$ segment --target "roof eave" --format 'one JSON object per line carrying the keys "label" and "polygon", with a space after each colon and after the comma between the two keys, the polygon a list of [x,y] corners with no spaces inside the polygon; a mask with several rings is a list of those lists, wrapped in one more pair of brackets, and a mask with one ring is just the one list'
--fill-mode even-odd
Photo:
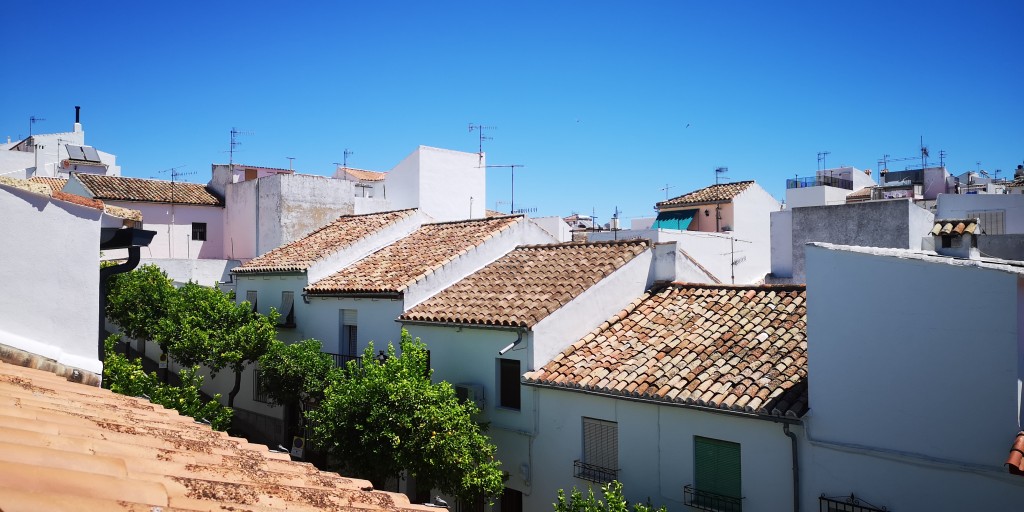
{"label": "roof eave", "polygon": [[533,325],[504,325],[481,323],[418,320],[404,319],[400,317],[394,321],[404,324],[439,327],[449,327],[463,329],[499,330],[508,331],[528,331],[532,330]]}

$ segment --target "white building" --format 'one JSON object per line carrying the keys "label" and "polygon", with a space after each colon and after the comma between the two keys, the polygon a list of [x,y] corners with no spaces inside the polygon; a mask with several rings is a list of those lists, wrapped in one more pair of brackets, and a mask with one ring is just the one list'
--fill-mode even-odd
{"label": "white building", "polygon": [[712,283],[761,283],[770,270],[771,258],[770,213],[780,210],[781,204],[752,180],[732,183],[713,185],[658,203],[658,217],[650,228],[588,233],[588,241],[603,241],[617,239],[644,238],[657,242],[676,242],[680,258],[689,260],[694,271],[688,281]]}
{"label": "white building", "polygon": [[798,177],[786,180],[786,208],[846,204],[848,195],[876,186],[875,182],[871,177],[871,170],[862,171],[850,166],[846,166],[837,168],[818,170],[813,177]]}
{"label": "white building", "polygon": [[24,179],[35,177],[66,177],[73,172],[83,172],[116,176],[121,174],[120,167],[116,165],[116,156],[103,152],[85,144],[85,133],[80,122],[80,107],[75,106],[75,121],[71,132],[35,134],[16,142],[0,143],[0,176]]}
{"label": "white building", "polygon": [[541,510],[549,506],[559,489],[594,487],[614,479],[623,483],[627,500],[665,505],[670,511],[713,510],[773,511],[794,509],[795,478],[794,453],[802,415],[807,411],[805,317],[805,293],[802,286],[732,286],[677,283],[655,287],[538,369],[524,375],[525,395],[536,403],[537,413],[529,423],[531,464],[525,471],[514,465],[509,471],[525,473],[532,483],[522,510]]}
{"label": "white building", "polygon": [[1024,479],[1003,466],[1021,428],[1021,384],[1024,372],[1024,272],[1019,263],[987,259],[956,259],[918,251],[812,244],[807,248],[808,316],[808,382],[812,411],[804,418],[806,443],[799,448],[804,509],[811,509],[820,495],[843,496],[853,494],[879,507],[895,510],[1015,510],[1024,499]]}
{"label": "white building", "polygon": [[103,236],[127,226],[134,226],[137,212],[105,209],[103,203],[52,191],[48,186],[0,177],[0,218],[4,219],[4,246],[0,277],[6,291],[0,297],[0,359],[10,362],[32,360],[34,366],[51,368],[60,375],[70,377],[75,373],[77,381],[97,384],[103,369],[98,356],[100,265],[99,255]]}

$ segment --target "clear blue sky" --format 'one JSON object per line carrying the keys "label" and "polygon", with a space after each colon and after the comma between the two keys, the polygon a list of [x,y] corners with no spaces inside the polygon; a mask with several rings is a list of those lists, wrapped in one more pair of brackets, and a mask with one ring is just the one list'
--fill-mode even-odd
{"label": "clear blue sky", "polygon": [[[189,181],[207,181],[211,162],[226,162],[230,128],[246,129],[237,162],[287,168],[290,156],[299,172],[330,174],[346,147],[353,151],[350,166],[388,171],[419,144],[476,152],[478,135],[467,131],[469,122],[495,126],[484,146],[490,164],[516,164],[516,207],[536,207],[539,215],[595,212],[604,223],[617,205],[625,218],[649,215],[667,183],[673,196],[714,183],[713,168],[727,165],[731,180],[755,179],[776,197],[784,197],[784,178],[814,174],[818,151],[831,151],[825,163],[875,169],[881,155],[916,156],[921,135],[936,161],[940,148],[948,153],[947,166],[956,174],[976,167],[1009,175],[1024,158],[1024,1],[820,2],[486,2],[469,2],[88,2],[23,3],[0,14],[0,41],[5,49],[0,107],[0,136],[27,136],[29,116],[44,117],[35,132],[70,131],[75,105],[81,105],[88,144],[117,155],[125,176],[166,177],[157,171],[183,165]],[[509,199],[508,170],[489,170],[487,208]]]}

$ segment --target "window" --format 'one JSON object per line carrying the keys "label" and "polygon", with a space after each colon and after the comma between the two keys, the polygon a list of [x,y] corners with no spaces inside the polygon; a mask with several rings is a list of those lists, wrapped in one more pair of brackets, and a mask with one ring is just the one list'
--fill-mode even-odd
{"label": "window", "polygon": [[618,458],[617,423],[598,419],[582,417],[583,458],[574,462],[574,477],[598,483],[606,483],[618,478]]}
{"label": "window", "polygon": [[281,321],[280,325],[284,327],[295,327],[294,306],[294,292],[290,291],[283,291],[280,311],[281,317]]}
{"label": "window", "polygon": [[269,399],[267,393],[263,392],[261,388],[262,378],[260,370],[256,367],[253,372],[254,379],[253,380],[253,399],[255,402],[268,403]]}
{"label": "window", "polygon": [[522,512],[523,508],[523,494],[519,491],[506,487],[504,490],[500,500],[500,512]]}
{"label": "window", "polygon": [[245,300],[249,303],[255,313],[257,309],[257,290],[247,290],[246,293],[246,298]]}
{"label": "window", "polygon": [[204,241],[207,240],[207,223],[202,223],[192,222],[192,240]]}
{"label": "window", "polygon": [[349,310],[340,310],[340,339],[342,355],[353,357],[358,355],[358,339],[357,310]]}
{"label": "window", "polygon": [[740,511],[742,506],[741,479],[741,453],[740,444],[716,439],[694,436],[694,486],[687,489],[686,504],[698,509],[728,511]]}
{"label": "window", "polygon": [[498,389],[499,397],[498,406],[504,408],[519,410],[521,406],[520,379],[522,374],[520,367],[520,361],[515,359],[498,359],[499,373]]}

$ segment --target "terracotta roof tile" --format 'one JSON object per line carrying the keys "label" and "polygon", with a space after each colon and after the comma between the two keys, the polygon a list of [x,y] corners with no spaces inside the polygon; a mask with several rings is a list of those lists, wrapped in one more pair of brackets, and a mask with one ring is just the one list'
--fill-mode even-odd
{"label": "terracotta roof tile", "polygon": [[47,177],[37,177],[39,176],[28,179],[34,183],[38,183],[50,186],[53,191],[60,191],[69,180],[65,178]]}
{"label": "terracotta roof tile", "polygon": [[365,237],[414,214],[416,209],[407,209],[386,212],[360,215],[344,215],[327,225],[294,242],[274,249],[233,270],[237,273],[305,271],[316,262],[349,246]]}
{"label": "terracotta roof tile", "polygon": [[107,200],[133,201],[218,206],[223,206],[223,200],[209,191],[206,185],[186,182],[173,182],[169,181],[80,173],[74,175],[96,199]]}
{"label": "terracotta roof tile", "polygon": [[729,201],[752,185],[755,181],[743,181],[738,182],[712,185],[677,197],[657,203],[657,208],[672,207],[677,206],[721,202],[725,202]]}
{"label": "terracotta roof tile", "polygon": [[118,395],[102,389],[70,382],[45,371],[0,363],[0,505],[5,511],[38,510],[106,511],[111,510],[339,510],[390,511],[431,509],[410,505],[405,495],[370,490],[370,483],[319,471],[309,464],[291,462],[287,456],[227,435],[144,400]]}
{"label": "terracotta roof tile", "polygon": [[1008,459],[1005,463],[1010,473],[1018,475],[1024,476],[1024,431],[1020,431],[1017,435],[1010,451]]}
{"label": "terracotta roof tile", "polygon": [[675,283],[654,289],[563,352],[542,368],[524,375],[525,383],[595,391],[628,398],[632,397],[764,415],[798,418],[807,412],[806,311],[804,286],[740,286]]}
{"label": "terracotta roof tile", "polygon": [[311,294],[355,293],[398,293],[421,279],[434,270],[453,260],[463,253],[483,243],[488,239],[522,221],[523,216],[506,216],[471,220],[425,224],[411,234],[381,249],[367,257],[307,287],[307,292]]}
{"label": "terracotta roof tile", "polygon": [[948,235],[957,236],[976,234],[978,230],[978,219],[936,219],[930,234],[938,236],[944,236]]}
{"label": "terracotta roof tile", "polygon": [[339,169],[348,175],[358,180],[365,181],[385,181],[387,174],[383,172],[343,167]]}
{"label": "terracotta roof tile", "polygon": [[649,248],[649,244],[645,239],[620,242],[602,242],[586,244],[561,244],[522,246],[401,315],[401,320],[432,322],[445,322],[490,325],[531,327]]}

